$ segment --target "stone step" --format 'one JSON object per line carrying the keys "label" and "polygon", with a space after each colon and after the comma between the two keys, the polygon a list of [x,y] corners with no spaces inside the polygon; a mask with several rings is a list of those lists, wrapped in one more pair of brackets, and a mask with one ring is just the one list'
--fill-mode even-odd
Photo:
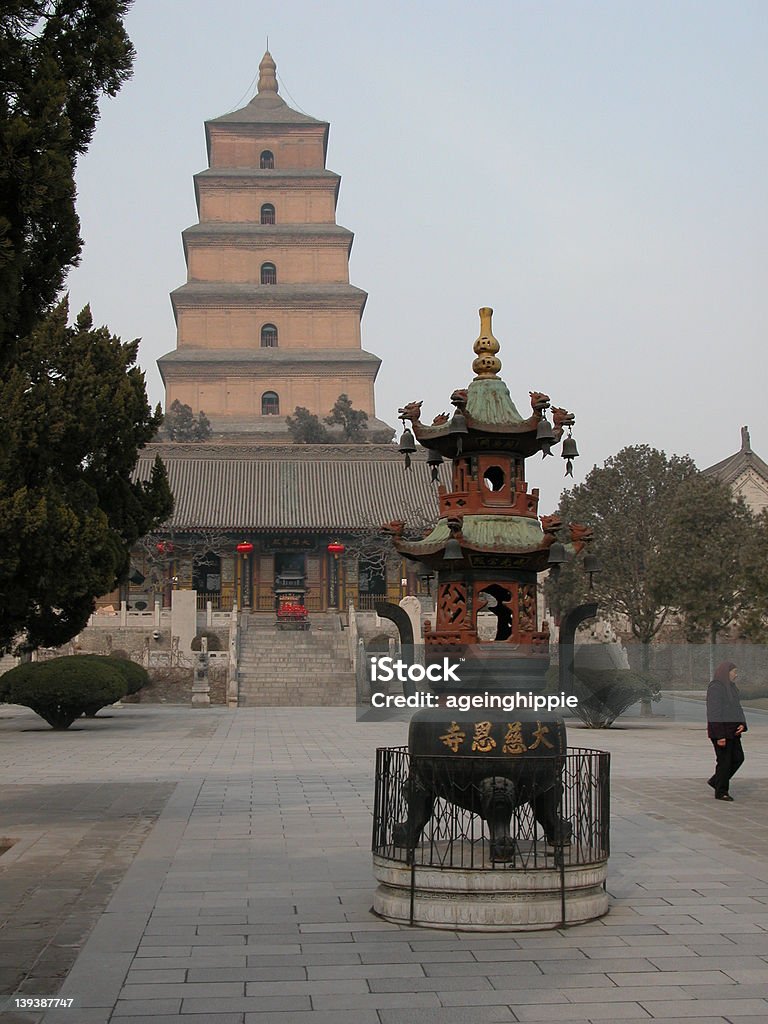
{"label": "stone step", "polygon": [[274,620],[270,623],[271,616],[267,615],[257,623],[252,615],[248,621],[248,628],[242,633],[239,664],[239,703],[243,706],[351,705],[355,703],[356,685],[347,639],[341,630],[338,616],[330,616],[322,622],[326,629],[316,629],[321,623],[318,616],[313,616],[313,629],[309,631],[282,631],[274,629]]}

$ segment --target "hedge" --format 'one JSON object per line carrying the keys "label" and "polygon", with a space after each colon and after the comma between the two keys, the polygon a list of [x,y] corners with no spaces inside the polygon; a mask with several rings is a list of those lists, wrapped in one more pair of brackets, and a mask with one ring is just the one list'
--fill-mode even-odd
{"label": "hedge", "polygon": [[88,709],[99,708],[119,700],[126,692],[125,677],[113,666],[105,663],[107,659],[94,656],[68,656],[41,662],[32,662],[20,664],[2,676],[3,701],[28,707],[50,724],[54,729],[63,730]]}

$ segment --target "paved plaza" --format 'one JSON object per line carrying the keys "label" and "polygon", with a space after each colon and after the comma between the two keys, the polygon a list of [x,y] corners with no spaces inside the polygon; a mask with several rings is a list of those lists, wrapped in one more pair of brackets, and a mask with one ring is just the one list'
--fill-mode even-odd
{"label": "paved plaza", "polygon": [[[194,1020],[220,1024],[449,1024],[468,1022],[683,1021],[690,1024],[768,1020],[768,715],[750,714],[746,765],[731,785],[735,803],[716,802],[704,781],[714,768],[700,704],[676,699],[651,723],[629,716],[608,732],[569,728],[570,744],[612,751],[612,854],[609,866],[610,913],[598,922],[552,932],[478,934],[398,927],[373,917],[370,843],[374,747],[405,742],[403,722],[356,723],[352,709],[125,707],[56,734],[30,712],[0,705],[0,844],[15,841],[0,859],[0,1021],[157,1024]],[[19,1011],[16,999],[57,995],[74,1001],[71,1009]]]}

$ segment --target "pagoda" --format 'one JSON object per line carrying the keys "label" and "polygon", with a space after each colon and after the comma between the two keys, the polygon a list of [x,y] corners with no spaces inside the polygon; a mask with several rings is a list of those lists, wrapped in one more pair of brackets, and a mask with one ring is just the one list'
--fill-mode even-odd
{"label": "pagoda", "polygon": [[400,448],[407,458],[416,450],[415,441],[428,450],[428,463],[436,470],[446,458],[452,465],[452,486],[439,485],[439,517],[433,529],[421,540],[405,540],[395,534],[394,545],[406,558],[426,564],[439,580],[436,622],[423,636],[427,649],[481,643],[477,614],[488,611],[497,618],[492,641],[516,656],[506,663],[529,675],[528,685],[539,683],[548,663],[549,633],[539,625],[537,613],[537,575],[582,550],[592,531],[577,524],[570,525],[570,541],[564,545],[557,540],[563,525],[558,515],[538,517],[539,488],[527,489],[525,460],[539,451],[546,455],[562,440],[562,453],[570,473],[572,459],[578,454],[572,432],[575,416],[563,408],[553,407],[551,424],[546,415],[551,403],[546,393],[530,392],[532,414],[523,417],[500,376],[499,344],[491,330],[492,309],[480,309],[481,329],[475,344],[474,379],[466,389],[454,390],[450,400],[456,410],[451,418],[441,413],[430,425],[421,422],[421,402],[413,402],[400,409],[401,420],[411,422],[413,431],[405,430]]}
{"label": "pagoda", "polygon": [[290,108],[279,94],[275,61],[267,51],[259,66],[258,92],[246,106],[205,123],[209,168],[194,176],[199,222],[182,234],[188,281],[170,295],[177,324],[177,348],[157,361],[165,384],[167,408],[176,400],[206,414],[218,435],[249,434],[263,440],[288,440],[285,419],[298,405],[321,417],[327,415],[342,392],[356,408],[368,413],[370,438],[389,440],[392,430],[375,419],[374,383],[381,360],[361,348],[360,322],[367,294],[349,283],[349,257],[354,234],[335,222],[340,176],[325,167],[329,124]]}

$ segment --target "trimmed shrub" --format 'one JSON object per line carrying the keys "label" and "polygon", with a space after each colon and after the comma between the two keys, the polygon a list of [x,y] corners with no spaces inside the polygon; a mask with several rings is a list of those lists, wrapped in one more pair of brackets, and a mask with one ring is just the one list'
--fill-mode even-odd
{"label": "trimmed shrub", "polygon": [[204,636],[208,641],[207,648],[209,652],[215,651],[217,652],[222,650],[222,645],[220,637],[216,633],[205,630],[192,639],[191,648],[194,651],[200,651],[202,647],[201,640]]}
{"label": "trimmed shrub", "polygon": [[103,658],[96,656],[69,656],[46,661],[18,665],[3,676],[6,702],[28,707],[50,724],[55,730],[67,729],[87,708],[104,706],[116,702],[125,692],[124,677]]}
{"label": "trimmed shrub", "polygon": [[609,728],[621,714],[638,701],[660,700],[660,690],[654,680],[647,675],[630,669],[598,669],[576,668],[574,692],[578,699],[578,705],[573,712],[590,728]]}
{"label": "trimmed shrub", "polygon": [[[90,654],[76,656],[82,659],[89,659],[99,663],[108,665],[118,672],[123,680],[124,689],[120,697],[134,694],[147,685],[150,681],[149,675],[143,667],[127,659],[123,659],[114,653],[110,656]],[[83,713],[86,717],[95,717],[98,711],[113,701],[101,702],[93,701],[84,708]]]}
{"label": "trimmed shrub", "polygon": [[120,657],[114,654],[110,656],[103,656],[100,660],[115,668],[124,678],[126,687],[124,695],[133,695],[150,683],[150,676],[144,667],[129,659]]}

